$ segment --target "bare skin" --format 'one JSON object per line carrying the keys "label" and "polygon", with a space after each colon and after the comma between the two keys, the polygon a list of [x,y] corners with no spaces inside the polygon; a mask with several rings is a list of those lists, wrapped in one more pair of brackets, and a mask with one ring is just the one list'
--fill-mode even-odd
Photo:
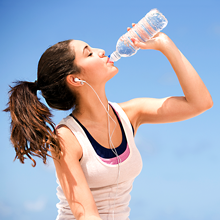
{"label": "bare skin", "polygon": [[[163,33],[158,33],[155,37],[145,43],[141,43],[133,39],[134,44],[141,49],[151,49],[160,51],[165,55],[175,71],[184,94],[182,97],[167,97],[162,99],[146,98],[138,98],[119,104],[125,112],[134,128],[135,134],[140,124],[151,123],[167,123],[185,120],[194,117],[211,108],[213,104],[212,99],[205,85],[193,67],[175,45],[171,39]],[[67,82],[72,91],[79,93],[79,104],[77,110],[73,111],[73,115],[84,125],[95,139],[103,146],[109,148],[108,130],[107,121],[107,114],[105,110],[95,94],[86,83],[82,84],[74,81],[75,77],[86,81],[94,88],[107,110],[108,100],[105,93],[105,85],[107,81],[117,74],[118,70],[112,63],[107,63],[107,58],[103,50],[92,48],[84,42],[73,40],[70,46],[75,50],[76,56],[76,63],[84,70],[78,75],[68,75]],[[60,160],[54,160],[58,177],[67,200],[74,215],[78,220],[101,220],[95,203],[80,165],[79,159],[82,157],[82,148],[73,134],[67,127],[62,127],[57,130],[60,138],[62,151]],[[119,124],[117,123],[112,138],[113,145],[117,146],[121,143],[122,137]],[[109,113],[116,123],[117,119],[110,107]],[[114,122],[110,120],[111,133],[115,126]]]}

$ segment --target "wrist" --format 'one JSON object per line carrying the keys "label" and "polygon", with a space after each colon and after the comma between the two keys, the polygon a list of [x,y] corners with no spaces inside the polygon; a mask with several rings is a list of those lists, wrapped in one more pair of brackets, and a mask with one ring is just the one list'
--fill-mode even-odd
{"label": "wrist", "polygon": [[158,50],[163,53],[166,57],[170,57],[168,56],[170,55],[177,52],[178,51],[179,51],[178,49],[172,40],[166,35],[163,36],[163,37],[159,39],[160,43],[159,42]]}
{"label": "wrist", "polygon": [[173,43],[171,39],[165,34],[163,33],[159,33],[158,37],[156,38],[157,40],[157,50],[158,50],[163,53],[167,51],[172,45]]}

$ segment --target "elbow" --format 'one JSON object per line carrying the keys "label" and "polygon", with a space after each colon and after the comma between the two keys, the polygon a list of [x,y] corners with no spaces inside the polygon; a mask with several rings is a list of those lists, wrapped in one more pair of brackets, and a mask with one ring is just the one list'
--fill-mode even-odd
{"label": "elbow", "polygon": [[204,112],[212,108],[213,104],[213,100],[212,100],[211,96],[209,97],[204,99],[203,97],[202,101],[200,98],[200,101],[196,103],[194,103],[191,105],[193,114],[196,115],[202,114]]}
{"label": "elbow", "polygon": [[211,96],[205,100],[203,100],[203,102],[199,109],[198,109],[201,113],[206,111],[212,108],[213,106],[213,101],[211,97]]}
{"label": "elbow", "polygon": [[213,102],[212,98],[211,98],[208,108],[208,109],[212,108],[214,103]]}
{"label": "elbow", "polygon": [[206,110],[207,110],[213,107],[213,101],[211,96],[206,100],[205,104],[206,102],[205,109]]}

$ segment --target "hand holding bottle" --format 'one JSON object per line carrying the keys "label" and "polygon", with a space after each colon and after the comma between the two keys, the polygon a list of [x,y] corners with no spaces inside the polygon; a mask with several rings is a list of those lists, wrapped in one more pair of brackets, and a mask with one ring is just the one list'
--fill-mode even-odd
{"label": "hand holding bottle", "polygon": [[[151,39],[155,36],[159,36],[156,34],[161,31],[167,24],[168,22],[164,15],[160,13],[157,9],[153,9],[143,18],[137,23],[137,25],[134,24],[132,28],[128,28],[128,32],[121,36],[118,41],[116,47],[116,51],[112,53],[109,60],[114,62],[118,60],[122,57],[127,57],[131,56],[135,54],[139,48],[143,48],[148,49],[145,45],[152,45],[148,48],[151,49],[160,49],[156,47],[155,47],[151,44],[152,42],[148,44],[143,44],[139,45],[140,47],[136,46],[132,40],[136,41],[132,38],[136,38],[138,42],[142,42],[143,43],[150,40]],[[154,38],[153,41],[157,42],[156,38]]]}
{"label": "hand holding bottle", "polygon": [[[161,51],[163,46],[164,46],[164,44],[168,43],[169,39],[170,40],[168,36],[162,32],[157,33],[154,37],[153,37],[147,41],[145,42],[141,42],[136,38],[131,38],[131,39],[135,46],[141,49],[149,49]],[[132,28],[128,27],[127,30],[128,31]],[[133,28],[135,25],[133,22],[132,24]]]}

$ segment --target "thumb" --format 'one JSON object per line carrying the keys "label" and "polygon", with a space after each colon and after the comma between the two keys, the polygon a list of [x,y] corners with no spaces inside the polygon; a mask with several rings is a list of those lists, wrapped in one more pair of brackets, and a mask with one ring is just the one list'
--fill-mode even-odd
{"label": "thumb", "polygon": [[131,38],[132,41],[135,46],[141,49],[155,49],[155,39],[153,38],[149,39],[145,42],[141,42],[137,39],[135,38]]}
{"label": "thumb", "polygon": [[143,48],[144,44],[145,43],[140,42],[137,38],[131,38],[131,40],[136,47]]}

